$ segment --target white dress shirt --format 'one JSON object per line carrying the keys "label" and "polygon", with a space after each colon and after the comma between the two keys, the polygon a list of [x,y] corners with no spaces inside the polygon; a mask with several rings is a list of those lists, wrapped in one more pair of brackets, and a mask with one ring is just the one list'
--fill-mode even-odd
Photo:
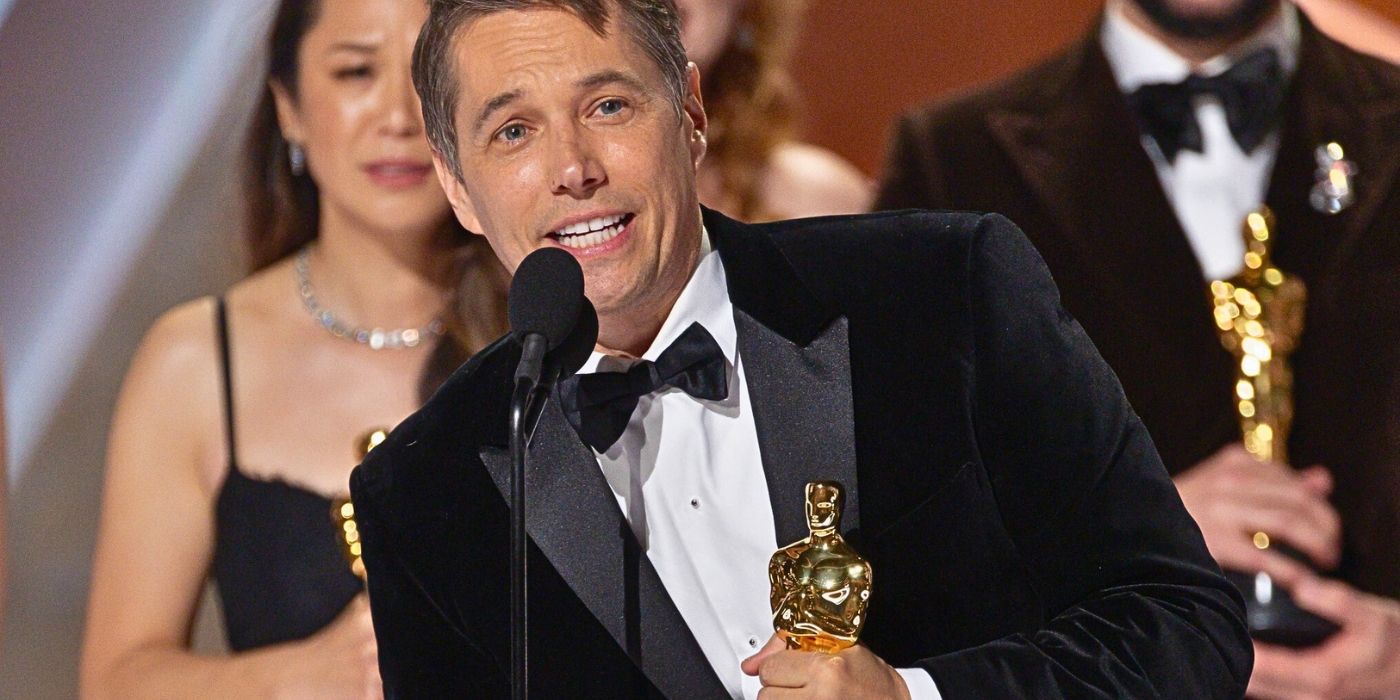
{"label": "white dress shirt", "polygon": [[[1224,108],[1214,96],[1200,96],[1194,101],[1194,111],[1203,136],[1204,153],[1181,150],[1173,163],[1166,159],[1151,136],[1142,135],[1143,146],[1151,156],[1161,183],[1207,280],[1229,278],[1243,269],[1244,244],[1241,230],[1245,216],[1264,202],[1280,139],[1276,129],[1250,154],[1243,153],[1230,132]],[[1193,72],[1190,63],[1166,45],[1130,22],[1124,15],[1120,0],[1109,3],[1101,33],[1101,43],[1122,93],[1130,94],[1143,84],[1180,82]],[[1195,73],[1210,77],[1227,71],[1238,59],[1266,46],[1276,48],[1284,75],[1291,76],[1296,67],[1300,33],[1296,7],[1284,1],[1282,11],[1253,34],[1226,53],[1196,66]]]}
{"label": "white dress shirt", "polygon": [[[595,453],[600,467],[641,546],[712,667],[733,698],[755,699],[761,687],[758,679],[741,673],[740,662],[759,651],[773,633],[769,601],[768,562],[778,543],[742,359],[738,354],[736,326],[721,259],[710,248],[705,234],[700,262],[643,359],[654,361],[691,324],[698,321],[715,338],[725,357],[728,371],[729,396],[720,402],[696,399],[672,387],[641,398],[623,435],[604,453]],[[922,669],[900,670],[915,700],[941,698],[930,676]],[[594,352],[580,372],[625,371],[631,361]]]}

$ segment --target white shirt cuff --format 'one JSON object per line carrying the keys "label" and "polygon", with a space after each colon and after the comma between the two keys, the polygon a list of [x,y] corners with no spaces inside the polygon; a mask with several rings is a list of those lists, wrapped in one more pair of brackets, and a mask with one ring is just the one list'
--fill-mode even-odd
{"label": "white shirt cuff", "polygon": [[911,700],[943,700],[930,674],[925,670],[921,668],[905,669],[901,668],[896,670],[902,677],[907,687]]}

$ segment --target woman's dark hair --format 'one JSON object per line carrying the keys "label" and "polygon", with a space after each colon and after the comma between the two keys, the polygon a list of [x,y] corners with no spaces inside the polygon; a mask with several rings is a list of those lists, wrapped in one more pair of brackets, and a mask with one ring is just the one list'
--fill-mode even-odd
{"label": "woman's dark hair", "polygon": [[[244,184],[246,204],[244,235],[250,273],[261,270],[294,253],[315,239],[319,228],[319,191],[309,173],[294,174],[290,166],[289,144],[280,130],[272,88],[274,81],[296,100],[299,74],[298,53],[302,40],[316,21],[322,4],[317,0],[282,0],[269,33],[266,83],[254,114],[245,145]],[[420,385],[425,399],[459,363],[506,331],[505,304],[506,274],[482,237],[470,234],[451,215],[444,222],[446,236],[459,243],[458,252],[457,302],[445,320],[448,331],[433,352]]]}
{"label": "woman's dark hair", "polygon": [[709,123],[707,159],[720,174],[724,199],[716,205],[748,221],[772,218],[771,212],[761,211],[760,183],[774,151],[779,145],[795,136],[798,108],[795,88],[787,66],[797,40],[807,0],[750,0],[742,10],[726,48],[701,80]]}
{"label": "woman's dark hair", "polygon": [[250,272],[258,271],[297,251],[316,237],[319,220],[317,187],[308,174],[294,175],[290,167],[289,146],[280,129],[271,85],[274,81],[295,97],[298,92],[298,52],[302,39],[317,19],[321,3],[317,0],[284,0],[280,4],[269,35],[267,76],[246,141],[244,183],[246,199],[245,234]]}

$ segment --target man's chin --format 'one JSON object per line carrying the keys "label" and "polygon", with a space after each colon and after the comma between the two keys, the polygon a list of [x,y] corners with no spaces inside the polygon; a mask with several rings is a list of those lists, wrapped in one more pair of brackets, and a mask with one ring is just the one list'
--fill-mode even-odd
{"label": "man's chin", "polygon": [[1242,36],[1254,30],[1280,6],[1279,0],[1242,0],[1234,7],[1207,14],[1189,14],[1174,6],[1171,0],[1129,0],[1138,6],[1160,29],[1168,34],[1186,39],[1205,40]]}
{"label": "man's chin", "polygon": [[636,312],[636,303],[627,303],[627,296],[625,291],[612,289],[591,284],[585,274],[585,294],[594,307],[599,317],[601,322],[614,321],[628,318]]}

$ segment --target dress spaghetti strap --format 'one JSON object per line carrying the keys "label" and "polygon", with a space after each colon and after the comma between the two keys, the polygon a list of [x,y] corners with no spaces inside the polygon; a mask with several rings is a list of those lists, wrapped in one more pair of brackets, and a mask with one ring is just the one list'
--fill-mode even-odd
{"label": "dress spaghetti strap", "polygon": [[221,296],[216,298],[216,324],[219,347],[223,392],[224,418],[228,459],[230,470],[235,472],[239,471],[236,455],[235,422],[231,361],[226,305],[224,298]]}
{"label": "dress spaghetti strap", "polygon": [[332,518],[330,499],[277,477],[262,478],[244,473],[237,463],[231,353],[225,298],[217,298],[215,307],[229,471],[219,489],[215,506],[215,543],[210,572],[218,591],[230,650],[245,651],[304,639],[329,625],[364,588],[362,581],[350,570],[338,543],[344,532]]}

